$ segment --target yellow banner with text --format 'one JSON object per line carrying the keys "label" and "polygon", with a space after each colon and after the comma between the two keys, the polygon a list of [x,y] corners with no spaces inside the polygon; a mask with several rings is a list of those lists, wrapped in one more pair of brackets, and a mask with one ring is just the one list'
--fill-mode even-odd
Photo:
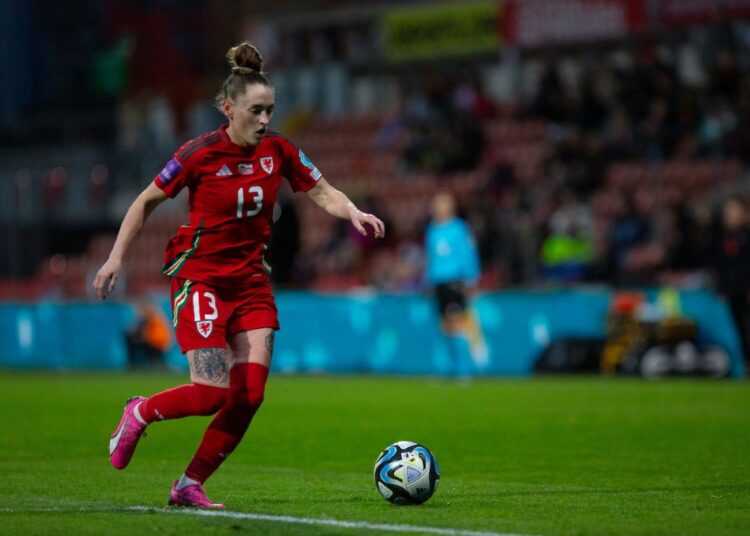
{"label": "yellow banner with text", "polygon": [[481,1],[415,6],[390,10],[384,17],[383,22],[386,58],[390,61],[405,61],[429,57],[480,53],[497,49],[501,42],[498,23],[502,6],[501,1]]}

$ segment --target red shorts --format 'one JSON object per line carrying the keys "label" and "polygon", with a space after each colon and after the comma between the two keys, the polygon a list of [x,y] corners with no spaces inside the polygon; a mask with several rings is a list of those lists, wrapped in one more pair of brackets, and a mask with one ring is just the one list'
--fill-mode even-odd
{"label": "red shorts", "polygon": [[177,341],[183,353],[200,348],[226,348],[228,336],[239,332],[262,328],[279,329],[277,310],[269,283],[241,288],[227,287],[212,287],[200,282],[174,277],[172,281],[172,297],[173,319]]}

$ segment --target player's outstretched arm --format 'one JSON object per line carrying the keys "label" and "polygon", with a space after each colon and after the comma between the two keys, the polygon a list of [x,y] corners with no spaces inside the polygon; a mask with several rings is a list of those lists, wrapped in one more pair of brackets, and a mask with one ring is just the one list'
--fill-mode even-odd
{"label": "player's outstretched arm", "polygon": [[105,299],[107,293],[113,290],[118,279],[122,268],[122,260],[131,243],[140,231],[152,211],[167,198],[166,194],[152,182],[138,196],[130,206],[122,222],[114,245],[108,259],[98,271],[93,282],[93,287],[100,299]]}
{"label": "player's outstretched arm", "polygon": [[315,202],[319,206],[332,215],[344,219],[348,219],[361,234],[366,235],[367,233],[365,225],[372,227],[375,237],[380,238],[384,237],[385,229],[383,222],[374,215],[360,211],[346,195],[332,186],[325,179],[321,177],[315,187],[306,192]]}

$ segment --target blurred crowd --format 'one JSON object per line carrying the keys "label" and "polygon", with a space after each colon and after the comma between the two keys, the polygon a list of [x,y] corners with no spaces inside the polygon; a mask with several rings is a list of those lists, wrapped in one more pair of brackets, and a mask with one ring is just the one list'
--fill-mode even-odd
{"label": "blurred crowd", "polygon": [[[699,284],[701,275],[715,274],[713,250],[720,244],[727,210],[741,210],[730,227],[745,227],[743,183],[736,180],[721,190],[727,177],[716,176],[708,184],[692,185],[690,162],[723,162],[735,160],[747,163],[747,130],[750,126],[750,76],[747,63],[748,28],[742,25],[702,32],[697,38],[671,43],[650,43],[580,57],[565,81],[564,62],[543,61],[538,89],[524,113],[547,121],[552,152],[547,162],[544,201],[535,205],[542,213],[541,273],[548,278],[603,281],[616,284],[652,284],[674,279],[680,274],[691,274],[693,279],[678,278],[678,283]],[[639,162],[645,171],[664,162],[686,162],[681,183],[667,185],[657,172],[647,180],[617,181],[613,169],[621,162]],[[733,209],[723,209],[727,195],[738,197]]]}
{"label": "blurred crowd", "polygon": [[[594,282],[623,285],[675,284],[690,287],[738,285],[746,295],[746,284],[728,273],[750,269],[746,248],[748,196],[742,172],[747,162],[750,121],[750,25],[737,24],[702,29],[660,41],[646,40],[626,46],[603,46],[598,49],[540,53],[525,63],[533,81],[528,97],[507,110],[487,96],[479,77],[463,74],[428,75],[406,91],[400,115],[385,124],[378,139],[381,144],[398,137],[401,156],[399,171],[407,182],[411,173],[433,173],[435,189],[461,190],[462,171],[473,170],[482,176],[468,194],[461,197],[463,214],[476,234],[483,266],[485,286]],[[538,142],[544,154],[542,171],[533,177],[520,177],[511,162],[481,157],[492,150],[485,135],[500,113],[503,120],[543,122],[545,134]],[[405,291],[415,288],[414,278],[398,275],[418,273],[420,229],[397,238],[385,263],[395,268],[382,272],[375,269],[367,282],[388,290]],[[367,255],[375,263],[379,255]]]}

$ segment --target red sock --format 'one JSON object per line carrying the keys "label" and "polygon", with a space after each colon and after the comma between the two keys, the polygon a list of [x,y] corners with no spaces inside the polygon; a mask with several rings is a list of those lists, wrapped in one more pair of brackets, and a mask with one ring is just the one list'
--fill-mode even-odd
{"label": "red sock", "polygon": [[158,420],[165,420],[198,415],[211,415],[217,412],[225,403],[229,389],[199,384],[187,384],[155,394],[144,401],[138,408],[141,417],[148,423]]}
{"label": "red sock", "polygon": [[211,422],[194,457],[185,472],[188,477],[202,483],[214,472],[239,443],[257,410],[263,402],[265,386],[269,371],[267,367],[254,363],[241,363],[233,366],[230,372],[230,386],[228,400]]}

